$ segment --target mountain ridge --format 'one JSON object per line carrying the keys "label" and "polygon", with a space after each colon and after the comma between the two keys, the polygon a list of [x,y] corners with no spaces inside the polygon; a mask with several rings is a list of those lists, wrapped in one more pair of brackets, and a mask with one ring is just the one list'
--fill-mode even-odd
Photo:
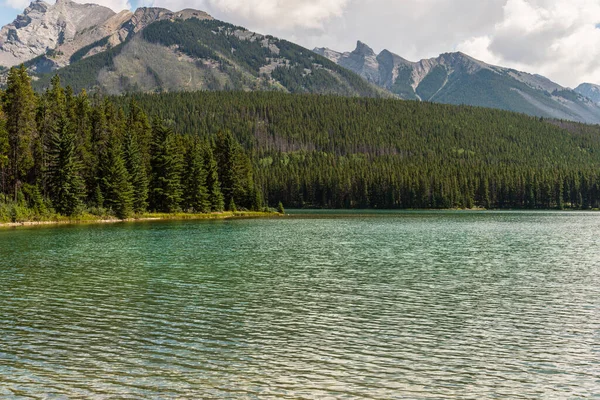
{"label": "mountain ridge", "polygon": [[[49,86],[51,77],[56,74],[76,91],[83,89],[96,89],[107,94],[119,94],[127,92],[148,92],[214,90],[276,90],[294,93],[312,93],[375,97],[392,97],[388,92],[366,81],[354,73],[296,44],[258,33],[214,19],[204,12],[188,9],[176,12],[158,8],[140,8],[131,15],[121,13],[111,18],[109,23],[86,30],[83,34],[87,40],[81,39],[67,51],[65,45],[25,63],[28,70],[33,75],[34,85],[37,90],[43,90]],[[116,27],[111,34],[103,28],[107,25]],[[6,71],[0,75],[6,77]]]}
{"label": "mountain ridge", "polygon": [[583,83],[574,89],[578,93],[588,98],[596,103],[600,105],[600,85],[589,83]]}
{"label": "mountain ridge", "polygon": [[313,51],[357,73],[369,81],[391,92],[404,99],[489,107],[525,113],[530,115],[592,123],[600,123],[600,107],[583,95],[560,85],[540,75],[527,73],[508,68],[488,64],[461,52],[444,53],[436,57],[412,62],[385,49],[377,55],[366,43],[358,41],[355,51],[342,53],[328,48],[315,48]]}
{"label": "mountain ridge", "polygon": [[596,98],[594,85],[581,85],[575,90],[563,87],[542,76],[488,64],[461,52],[443,53],[438,56],[413,62],[387,50],[377,53],[364,42],[358,41],[355,51],[342,53],[326,48],[316,48],[312,52],[293,43],[253,32],[215,19],[203,11],[188,9],[174,12],[164,8],[141,7],[133,11],[125,10],[118,13],[96,4],[81,4],[68,0],[58,0],[53,6],[41,0],[34,0],[13,22],[0,29],[0,85],[6,78],[6,67],[23,63],[32,75],[38,91],[48,87],[51,75],[58,74],[76,90],[96,88],[105,93],[211,90],[279,90],[294,93],[315,93],[357,96],[395,96],[403,99],[478,106],[514,111],[536,116],[600,124],[600,93]]}
{"label": "mountain ridge", "polygon": [[[46,73],[69,65],[82,58],[102,52],[119,45],[152,23],[167,19],[183,19],[196,18],[202,20],[213,20],[211,16],[202,11],[187,9],[174,12],[167,9],[155,7],[140,7],[134,11],[124,10],[118,13],[106,8],[93,4],[81,4],[68,0],[58,0],[56,4],[50,5],[41,0],[36,0],[11,23],[2,28],[2,35],[0,35],[0,65],[7,67],[25,63],[31,73]],[[11,57],[6,53],[15,52],[14,48],[27,47],[29,42],[35,41],[34,33],[38,33],[40,29],[34,29],[41,24],[53,33],[47,36],[44,46],[33,47],[34,51],[29,55],[21,48],[20,57]],[[78,25],[71,20],[80,11],[79,18],[91,18],[86,24]],[[69,34],[63,36],[63,40],[57,40],[66,27],[70,29]],[[92,18],[87,14],[97,14],[98,6],[101,13]],[[26,24],[18,23],[24,18],[28,19]]]}
{"label": "mountain ridge", "polygon": [[52,5],[41,0],[35,0],[20,14],[13,21],[0,29],[0,66],[10,67],[30,60],[73,40],[78,33],[104,22],[115,16],[115,12],[108,8],[95,4],[82,4],[73,2],[69,0],[59,0]]}

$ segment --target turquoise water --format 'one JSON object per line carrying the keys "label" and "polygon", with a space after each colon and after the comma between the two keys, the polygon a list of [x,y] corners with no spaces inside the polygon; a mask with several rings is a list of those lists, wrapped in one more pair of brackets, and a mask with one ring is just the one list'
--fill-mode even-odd
{"label": "turquoise water", "polygon": [[455,212],[356,213],[309,215],[305,212],[288,219],[165,222],[8,229],[0,230],[0,398],[266,398],[479,399],[486,398],[535,399],[600,398],[600,213]]}

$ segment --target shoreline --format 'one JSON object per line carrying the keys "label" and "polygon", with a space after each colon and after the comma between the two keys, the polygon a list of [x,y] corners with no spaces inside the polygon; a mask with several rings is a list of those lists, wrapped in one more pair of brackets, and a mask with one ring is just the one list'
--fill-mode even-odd
{"label": "shoreline", "polygon": [[151,214],[153,213],[144,214],[138,217],[134,217],[123,220],[115,218],[86,218],[87,216],[50,220],[30,221],[8,222],[0,222],[0,228],[32,227],[37,226],[69,225],[92,224],[107,224],[137,222],[179,220],[217,220],[236,219],[281,217],[283,215],[275,212],[263,212],[242,211],[238,212],[224,212],[204,214],[189,214],[185,213],[165,214],[161,213]]}

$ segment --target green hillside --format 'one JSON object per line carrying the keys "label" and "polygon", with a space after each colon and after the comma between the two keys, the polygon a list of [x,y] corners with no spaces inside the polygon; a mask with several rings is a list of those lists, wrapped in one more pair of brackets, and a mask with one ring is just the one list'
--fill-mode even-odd
{"label": "green hillside", "polygon": [[[294,96],[276,93],[177,93],[135,96],[136,101],[151,115],[161,115],[180,133],[205,136],[221,130],[231,130],[252,156],[258,181],[270,203],[282,198],[287,206],[408,208],[438,208],[479,206],[493,208],[582,208],[599,207],[600,127],[564,123],[563,129],[538,118],[499,110],[408,101],[306,95]],[[114,98],[117,105],[126,106],[129,98]]]}
{"label": "green hillside", "polygon": [[[551,99],[551,94],[536,90],[506,74],[501,74],[484,69],[473,74],[457,74],[447,77],[448,82],[443,88],[439,87],[437,91],[425,100],[451,104],[461,104],[481,106],[519,112],[535,116],[551,117],[557,109],[566,114],[571,113],[568,109],[557,104]],[[422,85],[427,82],[423,81],[417,89],[419,91]]]}
{"label": "green hillside", "polygon": [[592,123],[600,123],[600,107],[592,101],[572,90],[561,86],[542,76],[488,64],[459,52],[442,54],[438,57],[411,62],[384,49],[378,56],[370,47],[359,41],[354,51],[342,53],[326,48],[316,48],[314,53],[322,55],[403,99],[427,101],[449,104],[468,105],[501,109],[542,117]]}
{"label": "green hillside", "polygon": [[[72,64],[55,72],[65,84],[70,86],[76,91],[96,88],[108,94],[117,94],[129,92],[154,92],[212,90],[273,90],[294,93],[309,93],[336,94],[350,96],[387,96],[384,91],[368,83],[357,75],[314,53],[290,42],[250,32],[243,28],[219,21],[192,19],[187,20],[161,21],[151,24],[139,33],[120,45],[89,57],[84,56],[97,45],[104,45],[105,39],[84,48],[71,57]],[[49,87],[53,74],[40,75],[33,85],[38,91]]]}

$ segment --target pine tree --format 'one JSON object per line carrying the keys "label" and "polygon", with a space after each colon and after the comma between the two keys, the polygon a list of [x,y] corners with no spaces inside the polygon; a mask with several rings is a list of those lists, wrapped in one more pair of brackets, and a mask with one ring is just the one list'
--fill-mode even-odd
{"label": "pine tree", "polygon": [[188,146],[186,151],[185,158],[183,180],[183,204],[186,211],[199,212],[206,213],[211,211],[211,204],[209,200],[209,194],[206,186],[207,182],[207,172],[205,168],[200,145],[195,137]]}
{"label": "pine tree", "polygon": [[564,199],[563,186],[563,181],[562,179],[558,179],[555,183],[554,192],[556,208],[559,210],[563,210],[564,208],[564,202],[563,197]]}
{"label": "pine tree", "polygon": [[150,149],[152,138],[152,127],[148,120],[147,116],[144,112],[138,105],[133,98],[132,98],[129,104],[129,111],[127,121],[127,131],[136,138],[139,146],[143,164],[146,171],[150,170]]}
{"label": "pine tree", "polygon": [[238,211],[234,199],[232,198],[234,197],[230,198],[230,201],[227,207],[227,211],[229,211],[234,212],[234,213]]}
{"label": "pine tree", "polygon": [[234,198],[237,204],[249,209],[257,210],[262,205],[262,199],[258,192],[254,182],[252,162],[249,157],[239,144],[236,143],[235,164],[234,171],[236,175],[234,177]]}
{"label": "pine tree", "polygon": [[[242,207],[249,208],[253,208],[257,199],[255,198],[254,193],[255,188],[252,171],[253,169],[250,159],[230,131],[220,131],[215,138],[215,154],[219,168],[219,179],[221,183],[222,192],[227,204],[235,204]],[[228,205],[227,209],[231,211]]]}
{"label": "pine tree", "polygon": [[[66,94],[60,83],[60,77],[57,75],[51,79],[51,85],[41,97],[38,103],[37,114],[37,127],[39,138],[35,143],[34,149],[35,163],[35,171],[36,175],[43,178],[45,176],[49,161],[48,150],[51,145],[52,137],[60,128],[59,124],[64,123],[64,119],[67,118],[67,122],[72,128],[73,124],[73,119],[68,119],[66,110],[67,104]],[[47,182],[40,178],[40,183],[43,193],[47,193]]]}
{"label": "pine tree", "polygon": [[86,182],[88,195],[93,199],[94,181],[91,175],[93,171],[92,168],[94,161],[98,154],[93,154],[91,129],[92,131],[91,120],[92,108],[89,99],[84,89],[71,103],[68,107],[68,113],[75,128],[76,135],[78,142],[77,146],[78,156],[83,166],[82,173]]}
{"label": "pine tree", "polygon": [[212,149],[208,145],[204,149],[204,156],[205,168],[207,177],[206,182],[206,186],[208,193],[208,198],[210,205],[210,210],[214,212],[222,212],[224,209],[224,198],[221,190],[221,186],[219,180],[217,163],[213,155]]}
{"label": "pine tree", "polygon": [[6,125],[10,148],[9,157],[10,179],[15,202],[18,197],[18,192],[21,185],[26,178],[29,171],[34,165],[33,150],[36,131],[36,98],[31,85],[31,80],[26,71],[25,66],[11,68],[8,74],[6,91],[3,97],[3,105],[7,120]]}
{"label": "pine tree", "polygon": [[236,181],[237,175],[236,166],[236,143],[230,131],[220,131],[217,135],[215,141],[215,149],[214,151],[218,166],[219,180],[221,184],[221,191],[227,206],[227,211],[233,211],[230,206],[235,204]]}
{"label": "pine tree", "polygon": [[182,161],[175,140],[174,135],[170,129],[164,126],[161,120],[155,119],[152,132],[153,136],[151,150],[151,167],[150,206],[154,211],[165,212],[175,212],[180,209],[180,205],[182,193],[181,183]]}
{"label": "pine tree", "polygon": [[[0,195],[4,195],[7,191],[8,187],[8,180],[9,154],[10,149],[8,133],[6,129],[6,119],[1,107],[0,108]],[[3,199],[0,197],[0,201]]]}
{"label": "pine tree", "polygon": [[100,184],[98,184],[95,189],[93,199],[95,207],[102,208],[104,207],[104,196],[101,189]]}
{"label": "pine tree", "polygon": [[105,154],[106,147],[109,137],[109,130],[105,111],[104,102],[96,95],[93,100],[93,105],[90,117],[89,148],[91,157],[84,159],[85,163],[83,169],[83,173],[87,190],[88,197],[95,197],[96,189],[100,183],[101,177],[101,171],[99,157],[101,154]]}
{"label": "pine tree", "polygon": [[50,139],[48,153],[49,157],[48,174],[49,191],[55,210],[61,214],[69,216],[74,214],[81,204],[81,199],[83,192],[83,183],[78,173],[79,167],[76,157],[76,148],[75,150],[76,139],[66,119],[62,118],[58,124]]}
{"label": "pine tree", "polygon": [[105,206],[110,208],[114,211],[116,216],[121,219],[125,219],[129,217],[133,211],[134,195],[134,191],[123,157],[122,147],[116,137],[112,137],[110,141],[103,157],[102,169],[103,169],[101,185],[104,196],[104,202]]}
{"label": "pine tree", "polygon": [[133,208],[136,213],[142,213],[146,211],[148,206],[148,180],[146,171],[143,164],[142,155],[138,141],[132,132],[130,132],[125,136],[124,151],[124,155],[125,163],[133,189]]}
{"label": "pine tree", "polygon": [[251,210],[255,211],[259,211],[263,209],[263,205],[264,203],[262,195],[262,193],[259,187],[255,185],[251,190],[249,194],[250,202],[250,206]]}

